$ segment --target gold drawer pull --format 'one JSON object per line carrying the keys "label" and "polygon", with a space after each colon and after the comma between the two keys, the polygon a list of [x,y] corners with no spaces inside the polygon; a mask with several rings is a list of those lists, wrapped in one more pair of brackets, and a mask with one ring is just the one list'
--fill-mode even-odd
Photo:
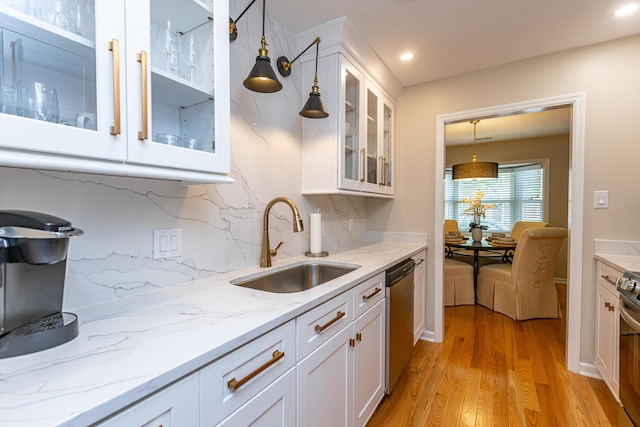
{"label": "gold drawer pull", "polygon": [[424,262],[425,260],[426,259],[422,258],[416,263],[416,266],[418,266]]}
{"label": "gold drawer pull", "polygon": [[373,297],[380,292],[381,292],[381,288],[376,287],[374,291],[374,292],[369,295],[363,295],[362,297],[363,301],[367,301]]}
{"label": "gold drawer pull", "polygon": [[616,285],[616,283],[609,277],[611,276],[605,275],[600,276],[602,277],[608,282],[614,285]]}
{"label": "gold drawer pull", "polygon": [[284,357],[285,353],[278,350],[273,352],[272,359],[267,362],[243,378],[239,381],[235,379],[235,377],[228,381],[227,385],[230,390],[235,391],[252,379],[264,371],[272,365]]}
{"label": "gold drawer pull", "polygon": [[110,126],[110,135],[119,135],[121,132],[121,121],[120,98],[120,65],[119,40],[115,38],[107,44],[113,56],[113,87],[114,109],[114,125]]}
{"label": "gold drawer pull", "polygon": [[147,52],[142,50],[137,56],[137,61],[141,63],[141,84],[142,88],[141,92],[142,104],[142,130],[138,132],[138,140],[144,141],[144,140],[148,139],[148,100],[147,71],[148,67]]}
{"label": "gold drawer pull", "polygon": [[347,314],[344,312],[338,311],[335,318],[330,321],[324,325],[317,325],[315,326],[315,330],[318,334],[322,332],[327,328],[339,320]]}
{"label": "gold drawer pull", "polygon": [[611,306],[612,305],[608,302],[605,302],[604,304],[605,308],[609,309]]}

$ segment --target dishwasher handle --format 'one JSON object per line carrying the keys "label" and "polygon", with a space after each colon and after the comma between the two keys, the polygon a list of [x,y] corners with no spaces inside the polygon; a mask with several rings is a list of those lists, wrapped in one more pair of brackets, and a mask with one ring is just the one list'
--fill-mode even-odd
{"label": "dishwasher handle", "polygon": [[416,263],[413,259],[409,258],[398,264],[386,271],[386,287],[392,287],[397,283],[410,274],[414,273]]}

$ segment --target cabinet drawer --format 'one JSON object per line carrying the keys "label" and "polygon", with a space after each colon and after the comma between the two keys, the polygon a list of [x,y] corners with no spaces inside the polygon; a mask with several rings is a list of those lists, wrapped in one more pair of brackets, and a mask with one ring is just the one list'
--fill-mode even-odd
{"label": "cabinet drawer", "polygon": [[218,425],[218,427],[230,427],[245,426],[294,427],[296,420],[296,369],[294,367],[274,382],[243,406]]}
{"label": "cabinet drawer", "polygon": [[353,318],[353,291],[350,290],[334,298],[303,314],[296,319],[297,345],[297,362],[302,359],[352,322]]}
{"label": "cabinet drawer", "polygon": [[277,379],[295,364],[295,329],[293,320],[261,336],[221,358],[201,370],[200,377],[201,413],[202,425],[212,426],[218,423],[244,404]]}
{"label": "cabinet drawer", "polygon": [[615,283],[618,277],[622,276],[624,273],[599,261],[597,263],[597,281],[607,289],[611,292],[616,292],[616,288]]}
{"label": "cabinet drawer", "polygon": [[364,313],[370,308],[374,306],[377,302],[383,299],[385,295],[385,279],[385,273],[381,273],[356,286],[353,291],[354,297],[354,318],[357,318]]}
{"label": "cabinet drawer", "polygon": [[167,427],[196,426],[200,424],[199,417],[199,409],[200,403],[199,398],[198,375],[194,374],[180,381],[137,403],[120,413],[111,417],[105,421],[97,424],[96,426],[103,427]]}

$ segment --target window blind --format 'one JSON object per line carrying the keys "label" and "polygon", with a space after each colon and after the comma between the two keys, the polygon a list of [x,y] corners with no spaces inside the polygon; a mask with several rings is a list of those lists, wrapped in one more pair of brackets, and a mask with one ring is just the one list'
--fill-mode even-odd
{"label": "window blind", "polygon": [[510,231],[516,221],[543,221],[543,165],[537,163],[511,167],[500,167],[498,180],[476,181],[453,181],[451,175],[451,168],[445,171],[444,191],[445,195],[445,218],[457,220],[460,230],[468,229],[469,223],[473,221],[473,217],[462,214],[469,204],[458,202],[463,198],[474,198],[476,190],[482,190],[485,194],[482,203],[487,204],[493,203],[497,206],[486,211],[486,218],[481,219],[481,224],[487,226],[490,231]]}

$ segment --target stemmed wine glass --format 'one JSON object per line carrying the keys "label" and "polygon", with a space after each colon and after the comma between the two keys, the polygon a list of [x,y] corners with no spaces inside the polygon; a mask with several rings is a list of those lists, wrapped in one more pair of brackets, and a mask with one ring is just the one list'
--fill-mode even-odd
{"label": "stemmed wine glass", "polygon": [[194,78],[195,69],[197,64],[196,41],[194,35],[188,34],[184,34],[180,39],[181,48],[180,53],[181,62],[186,66],[182,73],[182,77],[192,82],[193,82]]}

